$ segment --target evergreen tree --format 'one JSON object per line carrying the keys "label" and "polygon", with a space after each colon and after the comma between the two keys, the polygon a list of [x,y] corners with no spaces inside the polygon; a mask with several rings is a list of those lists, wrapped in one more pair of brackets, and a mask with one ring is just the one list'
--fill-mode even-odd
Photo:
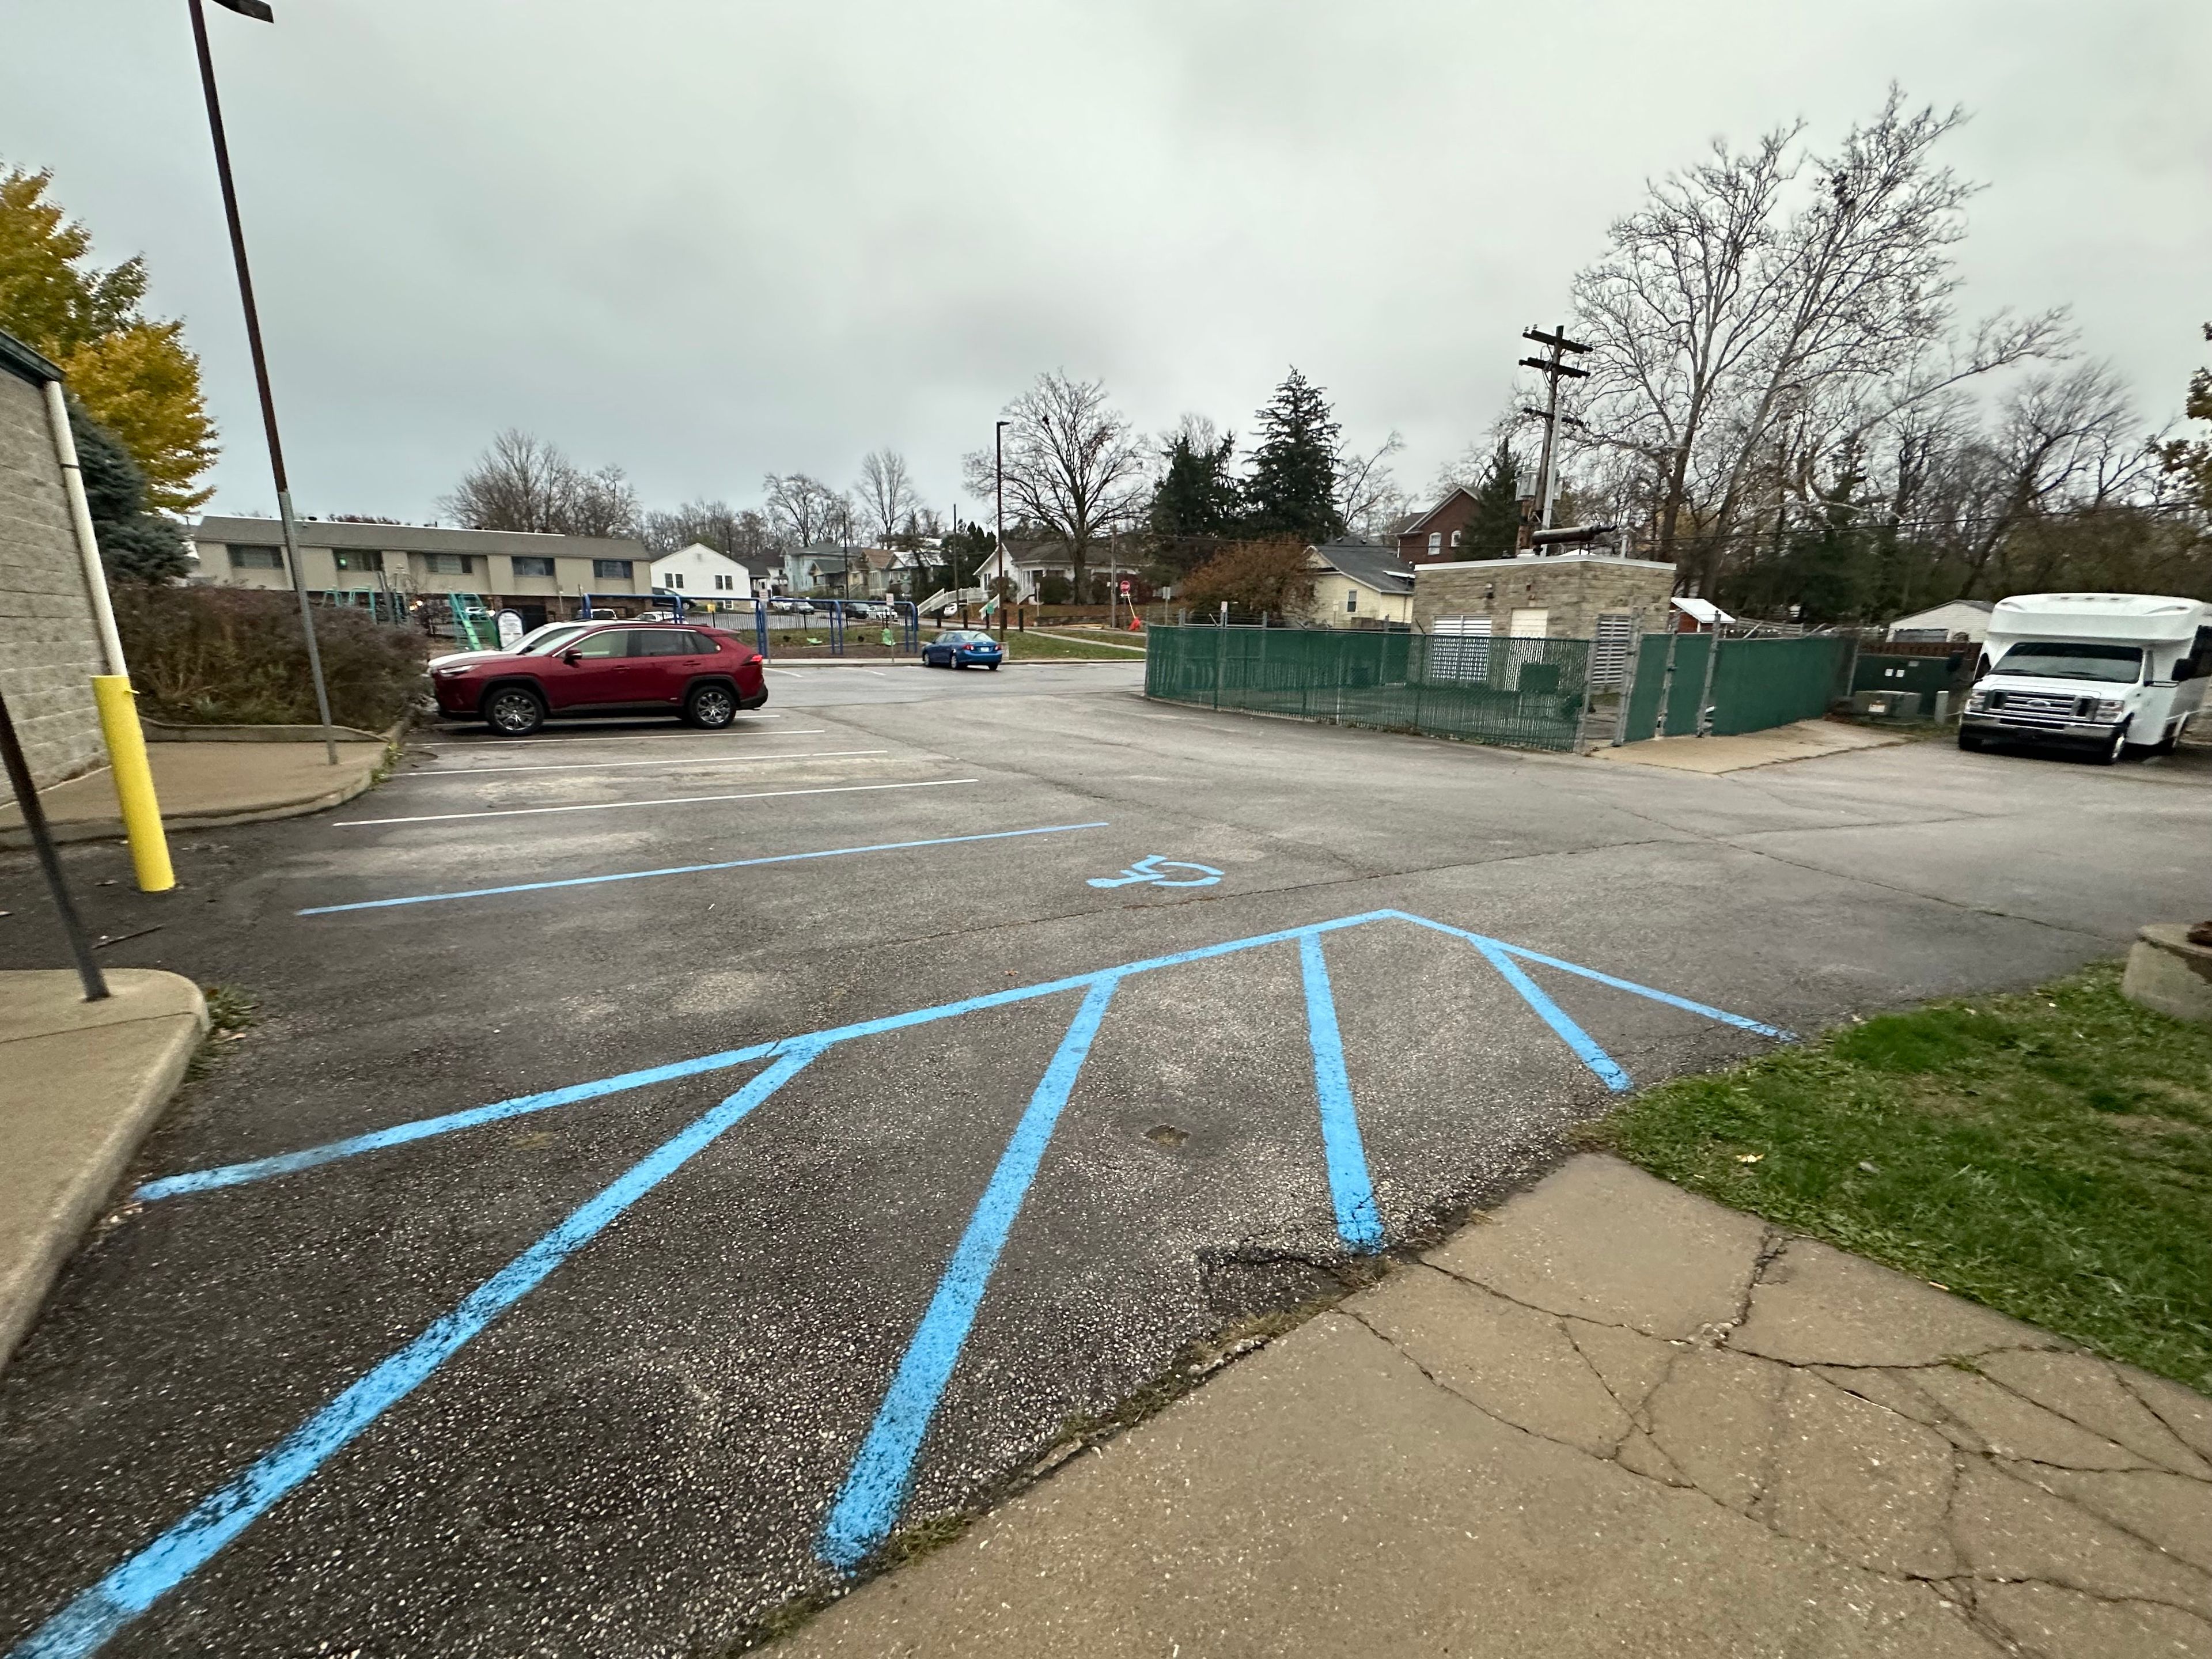
{"label": "evergreen tree", "polygon": [[93,420],[71,398],[70,423],[95,540],[110,579],[161,585],[182,580],[191,569],[183,533],[175,521],[144,510],[148,491],[146,477],[129,450],[108,430]]}
{"label": "evergreen tree", "polygon": [[1237,481],[1230,471],[1235,441],[1233,433],[1211,441],[1206,431],[1187,428],[1174,434],[1164,453],[1164,468],[1147,509],[1147,523],[1163,564],[1174,570],[1187,570],[1211,557],[1218,541],[1236,535],[1244,504]]}
{"label": "evergreen tree", "polygon": [[1255,418],[1262,434],[1244,489],[1248,509],[1245,529],[1256,536],[1295,536],[1312,544],[1340,537],[1346,527],[1336,498],[1336,459],[1340,431],[1322,389],[1311,386],[1294,367]]}
{"label": "evergreen tree", "polygon": [[1475,511],[1463,529],[1460,556],[1472,560],[1510,557],[1516,551],[1522,513],[1519,499],[1522,494],[1519,463],[1508,441],[1500,440],[1480,480],[1472,492],[1476,502]]}

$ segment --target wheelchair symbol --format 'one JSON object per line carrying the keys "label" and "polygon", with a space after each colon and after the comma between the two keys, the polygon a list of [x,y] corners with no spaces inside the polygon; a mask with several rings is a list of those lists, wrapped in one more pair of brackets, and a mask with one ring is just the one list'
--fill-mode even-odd
{"label": "wheelchair symbol", "polygon": [[[1109,889],[1133,884],[1148,884],[1164,887],[1190,888],[1213,884],[1222,878],[1223,872],[1201,864],[1165,860],[1159,855],[1150,855],[1135,862],[1116,878],[1091,878],[1086,884],[1095,888]],[[1170,871],[1197,872],[1189,878],[1178,878],[1170,874]]]}

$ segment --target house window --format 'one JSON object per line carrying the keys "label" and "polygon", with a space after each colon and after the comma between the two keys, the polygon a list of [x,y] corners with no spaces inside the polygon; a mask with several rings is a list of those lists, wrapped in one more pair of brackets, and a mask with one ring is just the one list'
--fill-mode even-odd
{"label": "house window", "polygon": [[555,562],[550,556],[514,556],[511,562],[514,576],[518,578],[529,577],[551,578],[556,574]]}
{"label": "house window", "polygon": [[672,589],[681,590],[684,586],[684,579],[682,573],[672,572],[667,574],[666,580],[667,586]]}
{"label": "house window", "polygon": [[1442,532],[1432,532],[1428,534],[1427,543],[1428,550],[1432,556],[1437,555],[1442,550]]}
{"label": "house window", "polygon": [[734,587],[734,579],[731,574],[718,573],[714,576],[714,586],[719,591],[732,591]]}
{"label": "house window", "polygon": [[382,555],[380,551],[340,550],[334,553],[335,566],[339,571],[375,573],[382,571]]}
{"label": "house window", "polygon": [[1462,546],[1462,532],[1456,529],[1450,532],[1449,542],[1450,546],[1455,550]]}
{"label": "house window", "polygon": [[632,574],[632,561],[617,559],[594,559],[592,562],[592,574],[596,579],[630,580]]}
{"label": "house window", "polygon": [[1347,613],[1356,612],[1358,609],[1358,588],[1350,586],[1347,590],[1346,607]]}
{"label": "house window", "polygon": [[256,569],[281,570],[284,568],[281,550],[277,548],[232,545],[228,548],[230,567],[234,569]]}
{"label": "house window", "polygon": [[426,568],[429,574],[461,575],[473,574],[473,556],[446,553],[425,554]]}

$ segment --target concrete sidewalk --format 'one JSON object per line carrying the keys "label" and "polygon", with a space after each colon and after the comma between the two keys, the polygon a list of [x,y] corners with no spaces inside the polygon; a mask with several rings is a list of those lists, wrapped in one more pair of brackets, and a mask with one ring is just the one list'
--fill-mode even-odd
{"label": "concrete sidewalk", "polygon": [[1750,1656],[2127,1659],[2212,1654],[2212,1402],[1911,1279],[1692,1196],[1608,1158],[1583,1157],[1413,1264],[1241,1362],[1152,1421],[1082,1455],[941,1550],[860,1589],[776,1649],[790,1655],[1314,1656]]}
{"label": "concrete sidewalk", "polygon": [[[161,742],[147,747],[165,825],[172,829],[213,827],[301,815],[341,804],[366,791],[388,752],[385,742],[337,743],[338,764],[331,767],[319,742]],[[40,796],[57,841],[68,842],[118,837],[124,834],[110,773],[104,768],[49,787]],[[20,811],[12,802],[0,807],[0,848],[29,845]]]}
{"label": "concrete sidewalk", "polygon": [[1866,749],[1891,746],[1909,741],[1905,737],[1834,720],[1810,720],[1755,732],[1712,737],[1673,737],[1598,748],[1593,757],[1606,761],[1713,775]]}
{"label": "concrete sidewalk", "polygon": [[0,974],[0,1365],[33,1322],[58,1272],[103,1207],[144,1135],[180,1083],[208,1022],[204,1000],[190,981],[157,969],[107,969],[108,999],[88,1003],[75,972],[24,971]]}

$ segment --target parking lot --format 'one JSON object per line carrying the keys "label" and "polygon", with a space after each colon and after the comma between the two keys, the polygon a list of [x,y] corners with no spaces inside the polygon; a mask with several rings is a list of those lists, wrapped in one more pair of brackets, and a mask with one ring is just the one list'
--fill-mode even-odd
{"label": "parking lot", "polygon": [[[561,724],[520,742],[463,727],[421,732],[387,782],[334,813],[198,836],[178,847],[179,893],[137,896],[118,848],[76,848],[69,865],[96,930],[149,932],[105,952],[118,965],[169,967],[258,998],[259,1021],[185,1095],[146,1147],[136,1192],[79,1255],[0,1385],[0,1642],[41,1654],[708,1654],[792,1596],[832,1588],[902,1526],[978,1503],[1212,1339],[1307,1304],[1367,1254],[1402,1246],[1523,1183],[1620,1089],[1746,1054],[1877,1007],[2041,976],[2119,950],[2142,921],[2212,913],[2212,750],[2112,769],[1919,744],[1709,778],[1145,703],[1138,665],[1073,663],[977,673],[845,665],[772,670],[768,708],[713,734],[669,723]],[[50,966],[33,870],[15,857],[0,872],[6,966]]]}

